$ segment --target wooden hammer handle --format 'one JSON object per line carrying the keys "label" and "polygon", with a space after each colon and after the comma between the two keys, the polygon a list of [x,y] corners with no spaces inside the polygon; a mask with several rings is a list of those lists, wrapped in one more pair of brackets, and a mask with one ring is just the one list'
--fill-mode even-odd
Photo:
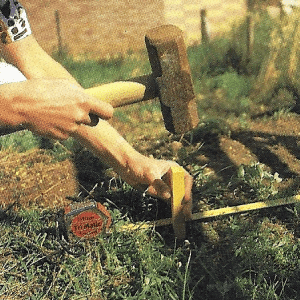
{"label": "wooden hammer handle", "polygon": [[[102,101],[110,103],[114,108],[123,106],[131,104],[145,100],[145,96],[152,96],[152,90],[146,87],[150,85],[145,85],[141,83],[136,82],[122,81],[111,83],[91,88],[85,90],[86,93],[97,98]],[[90,114],[91,122],[92,120],[91,126],[94,126],[98,124],[99,119],[95,114]],[[145,82],[147,80],[145,76]]]}
{"label": "wooden hammer handle", "polygon": [[102,101],[108,102],[114,107],[118,107],[123,106],[150,99],[155,98],[155,90],[150,88],[151,84],[148,84],[147,80],[151,77],[145,76],[144,77],[136,78],[140,82],[126,81],[122,81],[114,82],[90,88],[85,90],[86,93],[97,98]]}

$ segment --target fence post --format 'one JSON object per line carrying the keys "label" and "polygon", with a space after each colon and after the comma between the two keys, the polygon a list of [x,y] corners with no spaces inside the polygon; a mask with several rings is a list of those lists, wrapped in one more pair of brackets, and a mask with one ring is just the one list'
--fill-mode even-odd
{"label": "fence post", "polygon": [[61,35],[60,18],[59,11],[57,10],[55,10],[55,16],[56,26],[58,41],[58,52],[59,56],[62,56],[63,52],[62,39]]}
{"label": "fence post", "polygon": [[209,41],[209,37],[207,27],[206,17],[207,13],[206,14],[206,9],[201,9],[200,12],[200,22],[201,38],[201,42],[204,43],[208,43]]}
{"label": "fence post", "polygon": [[247,51],[246,56],[246,62],[248,63],[250,60],[251,54],[252,56],[254,41],[254,28],[253,11],[254,1],[252,0],[246,0],[247,9],[246,22],[246,47]]}

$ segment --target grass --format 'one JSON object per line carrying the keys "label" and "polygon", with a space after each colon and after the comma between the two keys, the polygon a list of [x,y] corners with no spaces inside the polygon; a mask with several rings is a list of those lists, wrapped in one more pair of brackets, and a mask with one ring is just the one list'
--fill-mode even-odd
{"label": "grass", "polygon": [[91,87],[99,84],[122,80],[126,80],[130,78],[150,73],[151,71],[150,65],[147,60],[147,55],[144,51],[139,53],[132,53],[125,56],[123,55],[117,55],[109,60],[105,59],[99,59],[98,61],[90,60],[77,61],[66,53],[62,56],[58,56],[54,52],[54,58],[62,64],[77,80],[85,88]]}
{"label": "grass", "polygon": [[[300,245],[297,236],[292,229],[299,224],[297,207],[293,210],[275,209],[267,213],[254,213],[250,215],[237,216],[206,223],[189,223],[188,242],[177,244],[170,236],[170,227],[155,231],[150,228],[131,232],[123,232],[118,229],[130,221],[138,211],[137,207],[124,214],[126,207],[121,211],[110,201],[105,204],[111,211],[114,221],[112,232],[106,236],[102,235],[91,241],[79,241],[75,244],[70,243],[66,246],[62,241],[61,232],[57,226],[57,211],[49,210],[37,211],[8,209],[0,213],[0,229],[2,234],[0,252],[0,299],[227,299],[295,299],[299,292],[299,257]],[[274,176],[263,170],[263,166],[254,165],[238,172],[235,180],[256,189],[269,187],[269,192],[274,190]],[[134,202],[138,201],[137,194],[124,185],[119,187],[118,194],[124,199],[125,195]],[[215,207],[223,204],[215,202],[225,191],[231,188],[223,183],[222,189],[213,188],[215,197],[210,196],[211,206]],[[198,171],[196,185],[200,180],[203,187],[214,183],[213,179]],[[111,192],[112,199],[116,199],[114,188]],[[264,185],[258,185],[264,179]]]}
{"label": "grass", "polygon": [[[180,249],[168,249],[155,231],[147,230],[141,230],[133,232],[122,232],[114,231],[107,236],[102,236],[92,241],[83,241],[79,242],[81,252],[77,255],[67,253],[62,247],[56,234],[55,213],[46,211],[41,212],[33,211],[21,211],[17,214],[10,212],[2,214],[1,223],[1,231],[5,233],[1,241],[0,297],[6,297],[5,299],[155,299],[183,299],[176,296],[187,293],[183,291],[185,271],[181,273],[186,257]],[[114,211],[115,228],[126,223],[118,211]]]}
{"label": "grass", "polygon": [[[112,214],[114,221],[112,232],[106,236],[100,236],[90,241],[82,241],[64,247],[57,223],[57,210],[32,210],[12,209],[0,210],[0,299],[165,299],[196,300],[217,299],[290,300],[299,298],[300,230],[299,205],[271,209],[267,211],[215,219],[208,222],[189,223],[187,241],[179,244],[173,237],[171,228],[141,230],[133,232],[123,232],[117,229],[126,222],[148,220],[165,211],[156,200],[142,195],[113,177],[113,181],[103,182],[106,191],[100,190],[101,198]],[[193,138],[200,141],[219,135],[230,136],[230,122],[238,120],[241,129],[245,129],[252,113],[262,104],[248,97],[262,63],[267,56],[269,35],[273,23],[265,15],[257,25],[254,51],[250,63],[245,63],[245,48],[237,42],[244,39],[244,23],[236,27],[229,35],[213,41],[207,45],[193,46],[188,50],[200,112],[201,122]],[[280,179],[276,173],[272,173],[262,164],[241,165],[228,181],[224,182],[206,168],[205,164],[192,163],[187,159],[191,155],[201,155],[201,145],[190,139],[186,147],[174,154],[164,140],[157,145],[164,145],[163,155],[151,141],[152,154],[176,160],[189,168],[195,179],[194,192],[195,198],[200,199],[195,205],[205,210],[285,196],[277,189]],[[151,71],[144,53],[118,56],[108,61],[77,61],[67,55],[60,57],[61,62],[78,80],[85,88],[110,81],[128,79]],[[117,126],[130,132],[125,136],[132,142],[142,143],[152,134],[160,142],[161,135],[153,130],[161,123],[157,104],[145,103],[118,110],[116,114]],[[41,139],[27,131],[0,138],[1,149],[12,148],[21,152],[41,145]],[[55,160],[64,159],[76,151],[76,143],[71,139],[63,143],[56,143],[48,150]],[[228,58],[228,50],[233,47],[240,60],[240,67],[234,67]],[[281,114],[289,114],[288,110],[280,110],[272,118],[280,118]],[[286,98],[286,91],[276,97]]]}

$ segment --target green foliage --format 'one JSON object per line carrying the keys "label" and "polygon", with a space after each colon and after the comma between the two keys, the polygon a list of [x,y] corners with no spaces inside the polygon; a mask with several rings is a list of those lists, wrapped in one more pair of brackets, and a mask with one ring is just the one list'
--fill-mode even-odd
{"label": "green foliage", "polygon": [[240,165],[238,171],[238,179],[240,179],[251,187],[256,193],[257,199],[266,200],[270,197],[275,196],[278,192],[276,187],[276,183],[278,183],[282,181],[278,173],[272,174],[266,170],[266,166],[260,163],[253,163],[249,165]]}
{"label": "green foliage", "polygon": [[249,112],[252,103],[248,96],[252,85],[251,78],[244,76],[239,75],[235,72],[228,72],[214,77],[214,81],[215,89],[219,89],[223,96],[221,99],[218,99],[223,107],[223,111],[231,112],[237,115],[241,115],[241,114]]}
{"label": "green foliage", "polygon": [[[207,76],[212,77],[228,72],[232,72],[232,68],[242,74],[251,75],[258,75],[262,64],[268,56],[270,52],[270,48],[269,44],[271,37],[271,33],[277,25],[277,21],[271,18],[266,14],[255,15],[254,40],[253,50],[249,59],[247,55],[246,41],[247,41],[246,19],[241,23],[235,24],[230,32],[225,34],[221,37],[215,38],[208,43],[190,47],[188,50],[188,54],[193,76],[202,80]],[[233,63],[237,63],[236,67]],[[237,61],[232,61],[233,58]]]}
{"label": "green foliage", "polygon": [[[188,48],[188,55],[194,80],[194,84],[196,92],[199,96],[199,110],[201,115],[207,114],[226,118],[230,115],[240,116],[244,113],[250,114],[253,111],[257,111],[256,107],[263,101],[256,97],[249,99],[249,95],[252,91],[255,82],[257,77],[270,54],[272,33],[279,25],[278,21],[270,18],[268,14],[259,12],[254,17],[254,42],[252,51],[250,57],[246,46],[247,36],[247,25],[246,18],[243,22],[234,25],[230,33],[224,34],[224,36],[212,40],[208,43],[195,46]],[[285,105],[287,101],[274,101],[271,105]],[[270,98],[268,98],[268,103],[270,107]]]}
{"label": "green foliage", "polygon": [[[193,234],[197,236],[194,243],[194,249],[191,261],[188,281],[190,289],[194,292],[194,299],[222,299],[226,300],[251,299],[259,300],[268,299],[282,299],[287,300],[297,299],[299,292],[299,242],[285,225],[277,221],[273,221],[267,218],[232,217],[228,222],[215,221],[210,223],[209,227],[205,225],[193,225]],[[214,234],[214,238],[204,241],[200,238],[204,234]]]}
{"label": "green foliage", "polygon": [[266,219],[256,225],[251,225],[252,228],[247,228],[243,235],[240,235],[241,231],[234,229],[233,233],[240,242],[235,244],[233,248],[236,258],[240,260],[240,267],[245,271],[236,278],[235,282],[239,291],[239,294],[247,299],[294,299],[299,292],[299,243],[282,224],[275,224]]}
{"label": "green foliage", "polygon": [[16,151],[23,152],[27,151],[33,148],[39,147],[40,143],[40,138],[29,131],[20,131],[8,135],[2,136],[0,136],[0,149],[6,149],[10,148]]}
{"label": "green foliage", "polygon": [[207,44],[202,44],[188,48],[188,55],[192,73],[195,78],[200,78],[204,75],[208,75],[211,76],[221,74],[229,70],[229,66],[227,65],[225,60],[225,56],[227,52],[231,46],[231,43],[229,39],[225,37],[222,38],[214,39],[211,43]]}
{"label": "green foliage", "polygon": [[216,119],[212,118],[205,121],[205,122],[201,123],[192,131],[191,136],[191,140],[192,142],[202,140],[200,141],[205,140],[211,136],[219,136],[221,135],[230,136],[231,133],[230,128],[227,123],[227,122],[221,119]]}
{"label": "green foliage", "polygon": [[221,88],[225,90],[227,98],[230,100],[230,99],[235,100],[248,96],[249,92],[251,88],[251,83],[247,77],[238,75],[236,72],[229,72],[231,73],[226,73],[219,75],[214,78],[215,80],[215,88]]}
{"label": "green foliage", "polygon": [[9,149],[13,151],[21,152],[25,152],[35,148],[42,148],[46,150],[48,154],[53,156],[53,161],[61,161],[66,159],[70,157],[76,151],[80,148],[79,143],[72,138],[66,140],[61,142],[48,139],[44,138],[26,130],[24,130],[0,137],[0,149],[4,150]]}
{"label": "green foliage", "polygon": [[125,80],[145,74],[150,73],[150,66],[145,52],[137,53],[125,55],[118,55],[104,59],[95,60],[91,59],[81,60],[75,60],[72,56],[66,55],[61,58],[56,56],[53,57],[62,64],[78,81],[84,88],[92,87],[98,84],[109,83],[114,81]]}
{"label": "green foliage", "polygon": [[259,12],[253,15],[254,27],[254,41],[252,51],[249,58],[247,55],[247,47],[246,49],[247,41],[247,24],[246,19],[242,23],[234,25],[230,33],[232,44],[234,48],[241,58],[243,65],[246,69],[248,74],[257,76],[260,70],[262,65],[269,55],[270,53],[270,48],[271,34],[274,29],[274,27],[278,26],[278,22],[276,19],[272,19],[267,13]]}

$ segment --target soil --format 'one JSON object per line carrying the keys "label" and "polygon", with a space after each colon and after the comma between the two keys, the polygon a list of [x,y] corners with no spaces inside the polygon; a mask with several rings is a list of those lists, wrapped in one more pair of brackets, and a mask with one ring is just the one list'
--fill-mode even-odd
{"label": "soil", "polygon": [[[248,121],[246,129],[242,129],[239,123],[231,125],[230,130],[225,133],[215,132],[203,132],[201,128],[194,133],[193,140],[188,141],[189,138],[175,137],[165,133],[159,139],[155,136],[147,135],[135,135],[135,142],[131,143],[141,152],[158,158],[173,159],[179,160],[188,170],[193,163],[205,168],[206,172],[212,172],[222,181],[228,181],[237,171],[238,166],[242,164],[246,165],[255,162],[263,163],[273,173],[277,172],[283,180],[281,184],[282,189],[291,188],[297,191],[299,183],[298,179],[300,172],[300,120],[298,115],[289,113],[276,117],[266,117]],[[53,157],[43,150],[33,150],[25,153],[18,153],[6,151],[0,151],[0,189],[2,206],[6,207],[10,204],[17,202],[19,207],[54,208],[61,208],[70,202],[69,197],[76,197],[81,190],[90,191],[97,184],[106,182],[105,187],[111,188],[111,183],[117,181],[116,174],[108,173],[101,163],[87,151],[83,150],[72,158],[59,162],[53,161]],[[184,144],[185,153],[184,160],[180,157]],[[196,196],[195,201],[199,200],[201,196]],[[196,195],[201,195],[201,188]],[[120,129],[121,125],[115,126]]]}
{"label": "soil", "polygon": [[74,167],[71,161],[67,160],[60,162],[53,162],[53,157],[49,156],[44,150],[35,150],[23,153],[4,151],[0,151],[0,182],[1,202],[4,207],[17,202],[21,206],[25,208],[29,207],[38,208],[52,208],[68,204],[65,196],[74,194],[77,189],[76,175]]}

